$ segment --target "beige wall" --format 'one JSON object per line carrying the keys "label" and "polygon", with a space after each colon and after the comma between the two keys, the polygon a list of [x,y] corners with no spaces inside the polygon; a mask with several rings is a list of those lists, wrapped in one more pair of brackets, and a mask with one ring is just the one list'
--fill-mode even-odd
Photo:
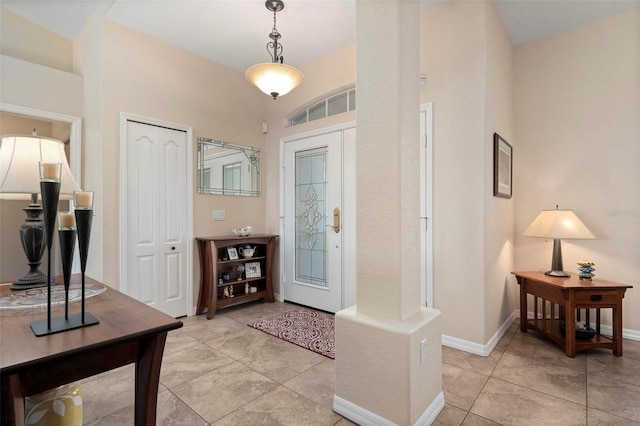
{"label": "beige wall", "polygon": [[518,305],[518,288],[511,274],[514,264],[514,211],[519,199],[516,193],[512,199],[493,197],[493,134],[498,133],[513,146],[514,152],[518,153],[518,141],[513,132],[513,106],[512,47],[493,2],[487,2],[485,20],[487,39],[487,70],[485,98],[484,159],[484,262],[485,266],[484,279],[484,304],[485,314],[484,333],[480,343],[487,343]]}
{"label": "beige wall", "polygon": [[73,48],[72,43],[68,40],[19,16],[4,8],[0,8],[0,50],[2,54],[22,60],[67,72],[72,72],[73,68],[72,62]]}
{"label": "beige wall", "polygon": [[[94,162],[102,172],[102,177],[95,177],[96,190],[101,192],[103,223],[102,229],[95,231],[102,235],[102,280],[112,286],[119,288],[119,188],[120,112],[127,113],[193,127],[194,144],[192,148],[194,165],[196,157],[195,139],[199,136],[211,137],[237,144],[263,148],[264,137],[261,131],[264,107],[264,99],[261,93],[246,82],[242,74],[109,21],[93,23],[97,28],[83,41],[78,60],[87,72],[96,61],[101,67],[100,75],[94,75],[91,82],[100,86],[85,89],[97,92],[97,99],[86,99],[87,120],[95,124],[96,132],[86,132],[86,144],[101,146],[98,152],[86,152],[85,161]],[[257,232],[264,232],[264,197],[257,198],[202,195],[195,194],[194,199],[194,236],[229,235],[232,228],[251,224]],[[194,263],[194,301],[196,300],[199,278],[197,252],[193,243]],[[213,222],[210,215],[213,209],[226,210],[226,221]],[[100,43],[101,57],[86,53],[96,47],[94,43]],[[193,177],[195,186],[195,165]]]}
{"label": "beige wall", "polygon": [[[433,102],[434,152],[433,214],[434,232],[434,307],[442,311],[442,334],[482,344],[486,342],[510,313],[506,299],[506,276],[512,263],[510,252],[501,253],[511,234],[508,224],[513,220],[511,214],[513,200],[492,199],[492,134],[496,131],[508,138],[511,132],[511,122],[508,110],[510,99],[510,49],[492,3],[481,2],[450,1],[426,10],[421,17],[421,73],[427,74],[427,88],[421,93],[421,102]],[[499,260],[493,257],[500,252]]]}
{"label": "beige wall", "polygon": [[514,105],[516,138],[515,165],[516,174],[515,191],[517,195],[515,231],[516,237],[516,268],[521,269],[542,269],[550,267],[552,245],[541,239],[522,237],[521,233],[542,209],[561,208],[572,209],[596,236],[597,240],[576,240],[562,246],[565,270],[575,272],[576,261],[585,258],[595,262],[595,276],[636,286],[627,292],[624,301],[624,329],[640,330],[640,135],[640,11],[634,11],[517,47],[514,53]]}
{"label": "beige wall", "polygon": [[0,55],[0,70],[1,98],[4,103],[78,117],[82,117],[82,100],[83,96],[82,77],[78,75],[4,55]]}

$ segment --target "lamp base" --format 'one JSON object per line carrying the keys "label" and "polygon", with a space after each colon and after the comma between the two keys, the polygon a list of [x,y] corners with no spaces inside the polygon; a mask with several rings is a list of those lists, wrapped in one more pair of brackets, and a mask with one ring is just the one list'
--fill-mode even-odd
{"label": "lamp base", "polygon": [[[43,287],[47,286],[47,275],[39,270],[45,247],[45,235],[44,224],[41,217],[42,211],[42,207],[37,203],[38,193],[31,194],[31,202],[27,208],[23,209],[27,215],[25,222],[20,227],[20,240],[30,268],[29,272],[12,284],[11,290],[23,290]],[[50,283],[55,286],[56,282],[53,278]]]}
{"label": "lamp base", "polygon": [[554,239],[552,261],[551,269],[544,274],[548,276],[559,277],[571,277],[568,273],[563,271],[563,264],[561,246],[561,239]]}
{"label": "lamp base", "polygon": [[549,276],[558,277],[570,277],[570,274],[561,270],[552,270],[545,272],[545,275]]}
{"label": "lamp base", "polygon": [[[24,290],[36,288],[47,287],[47,275],[38,270],[37,271],[28,273],[24,276],[19,279],[11,285],[11,290]],[[51,285],[56,285],[57,283],[52,277],[51,281]]]}

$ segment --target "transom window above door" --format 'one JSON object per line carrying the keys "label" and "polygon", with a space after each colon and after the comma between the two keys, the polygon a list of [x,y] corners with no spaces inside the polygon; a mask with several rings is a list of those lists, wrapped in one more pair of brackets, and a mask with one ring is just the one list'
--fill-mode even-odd
{"label": "transom window above door", "polygon": [[288,126],[293,126],[324,118],[349,111],[354,111],[356,108],[356,89],[353,87],[330,95],[323,99],[312,104],[299,111],[293,113],[288,120]]}

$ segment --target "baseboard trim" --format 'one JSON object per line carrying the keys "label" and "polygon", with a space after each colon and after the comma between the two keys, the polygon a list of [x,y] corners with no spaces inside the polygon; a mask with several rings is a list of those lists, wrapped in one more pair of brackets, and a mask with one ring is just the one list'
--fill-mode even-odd
{"label": "baseboard trim", "polygon": [[[624,340],[625,339],[636,341],[640,341],[640,331],[636,330],[625,329],[623,328],[622,332]],[[601,330],[603,331],[607,330],[608,334],[612,334],[612,327],[610,326],[601,326]]]}
{"label": "baseboard trim", "polygon": [[342,416],[357,424],[364,425],[387,426],[397,426],[396,424],[374,413],[348,401],[334,394],[333,403],[333,410]]}
{"label": "baseboard trim", "polygon": [[[520,309],[514,311],[492,337],[487,344],[480,344],[446,335],[442,335],[442,345],[452,348],[475,354],[481,356],[489,356],[499,341],[506,332],[515,319],[520,318]],[[623,328],[622,333],[624,339],[636,341],[640,341],[640,331]],[[601,325],[601,331],[603,335],[611,336],[613,332],[611,325]],[[529,311],[527,317],[533,319],[533,313]]]}
{"label": "baseboard trim", "polygon": [[445,406],[444,394],[442,390],[438,396],[434,399],[430,405],[420,417],[414,425],[431,425],[436,419],[442,410]]}
{"label": "baseboard trim", "polygon": [[489,356],[495,347],[514,321],[519,317],[519,310],[515,310],[503,323],[486,344],[481,344],[445,335],[442,335],[442,345],[467,352],[486,357]]}
{"label": "baseboard trim", "polygon": [[[355,423],[363,425],[382,426],[396,426],[398,425],[374,413],[348,401],[334,394],[333,405],[333,410],[337,413]],[[445,405],[444,395],[442,390],[416,422],[415,426],[429,425],[433,423]]]}

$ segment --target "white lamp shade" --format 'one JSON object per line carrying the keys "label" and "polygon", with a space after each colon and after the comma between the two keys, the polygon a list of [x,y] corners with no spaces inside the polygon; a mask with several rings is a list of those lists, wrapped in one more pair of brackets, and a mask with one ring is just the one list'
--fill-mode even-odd
{"label": "white lamp shade", "polygon": [[303,74],[296,68],[285,64],[277,63],[259,63],[247,69],[245,76],[248,81],[256,86],[263,92],[274,97],[285,95],[302,83],[304,79]]}
{"label": "white lamp shade", "polygon": [[552,239],[595,239],[595,237],[591,232],[581,221],[572,210],[559,210],[546,210],[542,211],[523,233],[523,236],[541,237]]}
{"label": "white lamp shade", "polygon": [[7,135],[2,137],[0,148],[0,199],[31,200],[31,194],[41,193],[40,182],[39,162],[62,163],[60,195],[60,199],[71,199],[74,191],[81,191],[80,187],[73,176],[69,167],[64,150],[64,145],[60,140],[36,136]]}

